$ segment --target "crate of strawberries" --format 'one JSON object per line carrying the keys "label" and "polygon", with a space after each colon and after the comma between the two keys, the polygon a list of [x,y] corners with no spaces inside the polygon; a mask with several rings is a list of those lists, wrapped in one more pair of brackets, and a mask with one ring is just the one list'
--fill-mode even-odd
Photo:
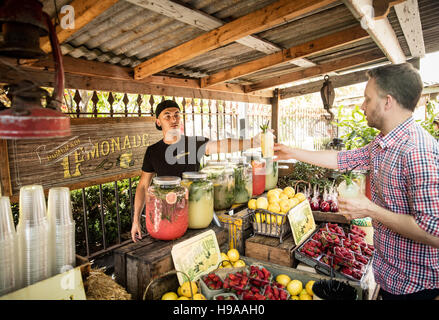
{"label": "crate of strawberries", "polygon": [[317,270],[327,275],[331,275],[331,267],[336,276],[344,277],[350,280],[361,281],[367,271],[372,259],[374,249],[372,245],[367,244],[364,239],[365,235],[364,231],[354,225],[344,228],[335,223],[322,223],[319,227],[308,239],[295,250],[295,258],[313,267]]}

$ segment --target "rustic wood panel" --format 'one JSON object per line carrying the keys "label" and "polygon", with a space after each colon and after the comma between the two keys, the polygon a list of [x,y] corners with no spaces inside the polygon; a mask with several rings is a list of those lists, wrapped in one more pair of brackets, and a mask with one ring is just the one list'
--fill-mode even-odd
{"label": "rustic wood panel", "polygon": [[155,129],[154,119],[146,117],[126,118],[117,117],[113,118],[87,118],[71,119],[72,136],[64,138],[8,140],[9,165],[11,178],[12,194],[17,195],[21,186],[32,184],[41,184],[45,190],[57,186],[66,186],[72,189],[76,186],[96,185],[96,181],[112,181],[125,177],[138,174],[143,162],[144,153],[148,145],[154,143],[162,138],[162,134]]}
{"label": "rustic wood panel", "polygon": [[297,264],[294,258],[293,249],[295,248],[295,244],[292,236],[290,233],[281,244],[278,238],[259,235],[255,235],[247,239],[245,243],[245,256],[289,267],[295,267]]}
{"label": "rustic wood panel", "polygon": [[0,140],[0,196],[10,196],[12,195],[12,191],[10,175],[9,166],[9,161],[7,145],[7,140],[1,139]]}
{"label": "rustic wood panel", "polygon": [[343,215],[335,213],[328,213],[317,211],[313,211],[313,216],[315,221],[318,222],[328,222],[345,224],[349,224],[351,222],[350,221],[346,219]]}

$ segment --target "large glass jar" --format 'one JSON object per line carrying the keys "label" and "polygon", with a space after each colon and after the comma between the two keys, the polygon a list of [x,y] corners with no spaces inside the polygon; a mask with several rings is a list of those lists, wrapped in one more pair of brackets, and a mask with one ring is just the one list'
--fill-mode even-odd
{"label": "large glass jar", "polygon": [[247,159],[251,164],[252,168],[252,175],[253,185],[252,196],[258,196],[262,194],[265,190],[266,161],[262,158],[260,153],[243,153]]}
{"label": "large glass jar", "polygon": [[233,204],[235,200],[234,191],[235,193],[234,165],[225,161],[208,161],[207,165],[200,171],[207,174],[207,178],[213,183],[214,187],[214,210],[225,210],[230,209]]}
{"label": "large glass jar", "polygon": [[176,239],[184,235],[188,227],[188,190],[180,184],[181,180],[179,177],[167,176],[154,177],[152,185],[148,189],[147,193],[146,216],[146,227],[151,237],[162,240],[171,240]]}
{"label": "large glass jar", "polygon": [[273,159],[273,157],[263,158],[266,162],[266,166],[265,185],[265,191],[270,190],[276,188],[278,180],[278,162]]}
{"label": "large glass jar", "polygon": [[252,195],[253,186],[252,171],[252,167],[250,163],[246,161],[246,157],[239,157],[241,158],[236,158],[230,159],[231,163],[235,164],[235,203],[241,204],[242,203],[247,203],[251,199]]}
{"label": "large glass jar", "polygon": [[213,183],[207,179],[207,174],[199,172],[185,172],[181,175],[183,176],[182,185],[188,189],[189,193],[188,213],[189,217],[189,221],[188,228],[193,229],[199,229],[208,227],[213,219],[214,203],[214,198]]}

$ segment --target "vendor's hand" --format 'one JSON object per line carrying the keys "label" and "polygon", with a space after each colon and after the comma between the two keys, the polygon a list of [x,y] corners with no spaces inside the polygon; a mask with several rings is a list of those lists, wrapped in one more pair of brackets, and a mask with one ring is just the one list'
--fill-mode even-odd
{"label": "vendor's hand", "polygon": [[276,160],[288,160],[293,158],[291,148],[285,145],[277,143],[275,143],[274,146],[274,155],[276,158]]}
{"label": "vendor's hand", "polygon": [[137,242],[139,240],[137,239],[142,239],[142,234],[140,224],[137,222],[135,222],[132,224],[131,235],[133,242]]}
{"label": "vendor's hand", "polygon": [[338,201],[339,213],[345,216],[349,220],[367,217],[371,217],[371,209],[374,204],[366,196],[362,195],[360,197],[347,199],[340,196],[338,197]]}

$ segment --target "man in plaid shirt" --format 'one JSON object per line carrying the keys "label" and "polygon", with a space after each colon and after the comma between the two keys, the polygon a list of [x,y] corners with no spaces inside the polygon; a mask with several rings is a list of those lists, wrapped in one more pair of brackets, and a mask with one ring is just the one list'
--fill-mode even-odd
{"label": "man in plaid shirt", "polygon": [[342,170],[356,168],[370,171],[372,202],[364,196],[353,199],[344,199],[339,197],[339,210],[349,219],[371,217],[374,229],[374,251],[373,267],[375,279],[380,286],[382,299],[433,299],[439,296],[439,143],[413,120],[412,115],[421,95],[423,85],[419,73],[408,63],[383,66],[366,72],[369,78],[364,94],[365,98],[362,107],[369,125],[380,130],[380,134],[368,145],[359,149],[347,151],[311,151],[291,148],[280,144],[275,145],[275,153],[279,159],[295,159],[323,167]]}

